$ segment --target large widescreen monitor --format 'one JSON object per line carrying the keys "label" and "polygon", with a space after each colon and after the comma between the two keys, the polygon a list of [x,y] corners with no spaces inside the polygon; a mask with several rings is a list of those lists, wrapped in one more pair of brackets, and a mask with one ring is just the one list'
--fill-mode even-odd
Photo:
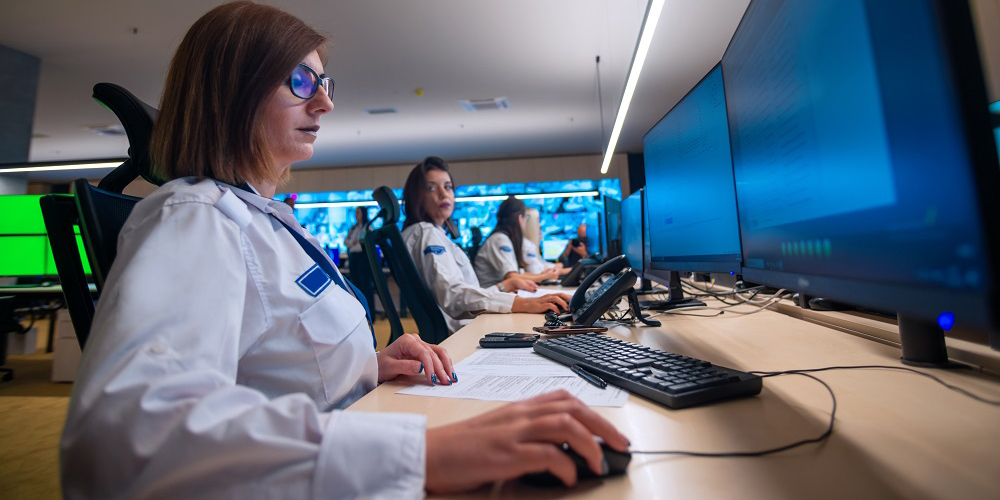
{"label": "large widescreen monitor", "polygon": [[[39,201],[42,195],[1,195],[0,200],[0,233],[0,247],[3,251],[0,261],[0,277],[36,277],[57,275],[55,264],[41,212]],[[90,267],[79,232],[79,228],[75,227],[76,237],[85,273],[90,274]]]}
{"label": "large widescreen monitor", "polygon": [[621,201],[621,242],[623,253],[629,261],[629,265],[642,277],[643,267],[643,219],[642,214],[643,210],[642,189],[640,189]]}
{"label": "large widescreen monitor", "polygon": [[[954,325],[985,331],[997,330],[997,292],[998,165],[987,114],[985,89],[968,4],[959,0],[754,0],[749,6],[722,60],[742,235],[745,279],[899,314],[909,324],[912,319],[949,328]],[[993,348],[1000,348],[999,338],[991,338]]]}
{"label": "large widescreen monitor", "polygon": [[725,97],[723,86],[722,68],[718,64],[654,126],[645,134],[643,142],[647,203],[649,214],[652,271],[685,271],[735,273],[740,271],[741,254]]}

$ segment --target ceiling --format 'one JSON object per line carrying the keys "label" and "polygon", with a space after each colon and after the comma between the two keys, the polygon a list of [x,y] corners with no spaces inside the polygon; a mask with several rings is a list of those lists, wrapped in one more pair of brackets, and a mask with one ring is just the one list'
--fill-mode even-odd
{"label": "ceiling", "polygon": [[[266,2],[293,13],[332,38],[326,72],[336,80],[335,110],[324,118],[313,158],[294,167],[309,168],[412,163],[432,153],[450,160],[465,160],[595,154],[606,148],[648,1],[644,0],[291,0]],[[156,107],[169,60],[187,28],[216,2],[131,0],[4,0],[0,17],[0,44],[39,57],[41,69],[30,153],[31,162],[123,157],[128,146],[124,137],[99,136],[87,128],[117,124],[117,119],[90,99],[92,84],[104,81],[120,84]],[[641,136],[719,60],[749,0],[667,0],[616,151],[641,152]],[[507,97],[509,109],[467,112],[458,101]],[[64,181],[77,177],[80,172],[29,174],[33,180]],[[395,114],[370,115],[366,109],[396,108]]]}

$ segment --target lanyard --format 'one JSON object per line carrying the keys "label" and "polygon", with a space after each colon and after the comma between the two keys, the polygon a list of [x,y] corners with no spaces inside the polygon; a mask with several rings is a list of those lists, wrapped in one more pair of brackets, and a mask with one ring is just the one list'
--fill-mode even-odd
{"label": "lanyard", "polygon": [[[348,280],[344,279],[336,269],[329,257],[312,244],[301,234],[279,218],[273,211],[270,215],[276,220],[289,232],[304,251],[330,279],[361,303],[364,309],[373,340],[373,345],[377,350],[377,340],[375,336],[371,314],[368,306],[367,299],[356,286]],[[258,194],[250,185],[245,182],[236,187],[253,194]]]}
{"label": "lanyard", "polygon": [[329,278],[360,302],[365,310],[366,318],[369,324],[375,346],[377,346],[377,340],[375,337],[370,312],[367,304],[367,300],[362,300],[365,296],[349,281],[342,278],[340,274],[335,268],[331,260],[301,234],[272,213],[271,215],[288,231],[302,248]]}

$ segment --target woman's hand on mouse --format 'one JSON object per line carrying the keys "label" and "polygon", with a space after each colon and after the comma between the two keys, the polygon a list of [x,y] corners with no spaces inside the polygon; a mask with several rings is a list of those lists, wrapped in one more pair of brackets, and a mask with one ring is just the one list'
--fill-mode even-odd
{"label": "woman's hand on mouse", "polygon": [[560,390],[508,405],[467,420],[426,430],[426,490],[433,493],[445,493],[469,490],[490,482],[516,478],[528,473],[548,471],[570,486],[576,483],[576,469],[572,459],[558,447],[565,442],[583,458],[595,473],[602,473],[602,451],[594,436],[600,437],[614,449],[626,452],[629,442],[613,425],[566,391]]}

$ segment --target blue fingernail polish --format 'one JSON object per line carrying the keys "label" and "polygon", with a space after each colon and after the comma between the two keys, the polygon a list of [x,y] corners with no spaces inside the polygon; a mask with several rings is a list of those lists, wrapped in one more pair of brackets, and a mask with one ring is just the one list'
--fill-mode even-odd
{"label": "blue fingernail polish", "polygon": [[454,372],[452,372],[452,377],[455,383],[456,382],[458,381],[457,376],[458,375]]}
{"label": "blue fingernail polish", "polygon": [[418,370],[418,373],[422,373],[423,371],[424,366],[422,362]]}
{"label": "blue fingernail polish", "polygon": [[437,378],[436,374],[432,374],[432,375],[431,379],[433,384],[437,384]]}

